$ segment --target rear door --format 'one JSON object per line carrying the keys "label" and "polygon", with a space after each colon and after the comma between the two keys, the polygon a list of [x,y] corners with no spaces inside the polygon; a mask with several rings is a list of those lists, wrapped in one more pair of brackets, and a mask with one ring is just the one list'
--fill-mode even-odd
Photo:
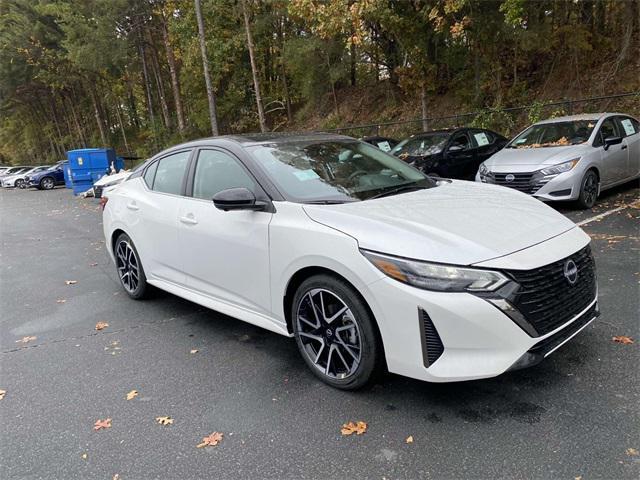
{"label": "rear door", "polygon": [[128,190],[125,205],[128,217],[127,224],[131,225],[132,238],[138,250],[148,278],[155,278],[183,285],[185,279],[183,269],[183,250],[178,243],[178,215],[184,193],[187,168],[191,150],[187,149],[171,153],[150,164],[146,169],[141,180],[141,188]]}

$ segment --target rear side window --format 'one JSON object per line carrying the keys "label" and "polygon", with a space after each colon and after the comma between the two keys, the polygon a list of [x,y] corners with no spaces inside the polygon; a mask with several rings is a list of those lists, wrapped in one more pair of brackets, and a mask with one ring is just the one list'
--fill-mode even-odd
{"label": "rear side window", "polygon": [[193,190],[193,197],[207,200],[211,200],[216,193],[226,189],[243,187],[255,192],[256,185],[254,181],[235,158],[223,152],[215,150],[202,150],[199,154],[195,172]]}
{"label": "rear side window", "polygon": [[466,134],[467,133],[462,132],[458,132],[452,139],[450,144],[450,148],[452,146],[462,147],[463,151],[470,148],[470,144],[469,139]]}
{"label": "rear side window", "polygon": [[190,151],[184,151],[164,157],[158,161],[152,188],[154,191],[177,195],[181,195],[184,176],[188,162]]}

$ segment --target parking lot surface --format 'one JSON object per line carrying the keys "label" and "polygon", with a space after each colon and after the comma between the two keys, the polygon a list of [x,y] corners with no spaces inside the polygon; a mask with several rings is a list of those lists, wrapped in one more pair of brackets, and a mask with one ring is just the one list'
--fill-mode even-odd
{"label": "parking lot surface", "polygon": [[[564,204],[554,207],[579,223],[592,236],[598,271],[602,316],[540,365],[488,380],[451,384],[429,384],[388,374],[368,389],[353,393],[337,391],[318,381],[302,362],[293,340],[273,334],[161,292],[147,301],[131,301],[122,290],[104,246],[98,202],[73,197],[68,190],[40,191],[0,190],[0,389],[6,392],[0,402],[0,470],[2,478],[131,479],[162,478],[499,478],[634,479],[640,476],[639,356],[640,270],[640,188],[632,183],[604,195],[593,211],[577,211]],[[360,420],[369,423],[365,435],[344,437],[339,433],[342,423]],[[225,434],[216,447],[196,448],[203,438],[216,431]],[[112,418],[112,427],[94,431],[95,421]],[[615,343],[613,336],[632,336],[634,344]],[[174,424],[161,426],[154,419],[170,415]],[[129,401],[125,398],[132,389],[139,393]],[[96,322],[109,324],[97,332]]]}

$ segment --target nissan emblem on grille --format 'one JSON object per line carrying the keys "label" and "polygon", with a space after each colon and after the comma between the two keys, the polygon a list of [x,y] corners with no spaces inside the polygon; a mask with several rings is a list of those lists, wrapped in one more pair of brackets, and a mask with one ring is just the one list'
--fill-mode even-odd
{"label": "nissan emblem on grille", "polygon": [[572,285],[576,283],[578,276],[578,270],[577,266],[573,260],[567,260],[564,266],[564,275],[568,282]]}
{"label": "nissan emblem on grille", "polygon": [[515,177],[513,174],[509,174],[505,176],[505,180],[506,182],[510,182],[514,181]]}

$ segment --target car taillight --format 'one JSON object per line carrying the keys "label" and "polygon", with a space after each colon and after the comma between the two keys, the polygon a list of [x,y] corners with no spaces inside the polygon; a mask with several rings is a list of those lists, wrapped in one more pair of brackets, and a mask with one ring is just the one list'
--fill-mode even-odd
{"label": "car taillight", "polygon": [[104,210],[108,201],[108,197],[103,196],[103,197],[100,198],[99,203],[102,210]]}

